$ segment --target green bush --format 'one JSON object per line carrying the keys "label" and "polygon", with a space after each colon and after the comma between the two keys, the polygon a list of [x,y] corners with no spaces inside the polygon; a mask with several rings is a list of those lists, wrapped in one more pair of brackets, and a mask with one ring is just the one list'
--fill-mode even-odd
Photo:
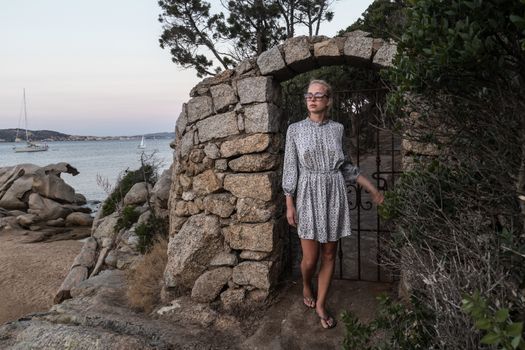
{"label": "green bush", "polygon": [[408,307],[403,304],[394,301],[386,295],[382,295],[377,298],[379,301],[379,309],[377,317],[368,324],[361,323],[355,315],[350,312],[344,312],[342,318],[345,328],[345,336],[343,342],[343,349],[348,350],[358,349],[367,350],[394,349],[410,350],[429,349],[432,343],[433,335],[432,327],[433,317],[429,311],[415,298],[412,299],[412,306]]}
{"label": "green bush", "polygon": [[136,209],[136,207],[131,205],[127,205],[122,211],[121,215],[120,215],[115,226],[115,231],[118,232],[122,229],[129,229],[138,219],[140,215],[140,214]]}
{"label": "green bush", "polygon": [[494,312],[490,311],[486,300],[481,297],[479,293],[465,296],[462,302],[462,309],[473,318],[475,327],[485,333],[480,342],[487,345],[493,345],[498,346],[498,349],[512,350],[515,349],[525,350],[525,343],[523,337],[523,322],[512,322],[509,313],[509,309],[505,308],[501,308]]}
{"label": "green bush", "polygon": [[139,240],[137,248],[143,254],[147,253],[150,249],[152,245],[157,237],[162,237],[166,238],[168,235],[168,228],[169,226],[167,218],[159,218],[153,215],[151,215],[148,221],[139,225],[135,229],[135,234],[137,235]]}
{"label": "green bush", "polygon": [[157,175],[154,166],[146,164],[138,169],[133,171],[126,170],[124,176],[120,180],[115,188],[104,202],[102,209],[103,216],[109,215],[116,211],[119,204],[124,198],[127,192],[137,183],[146,181],[148,183],[155,183],[157,180]]}

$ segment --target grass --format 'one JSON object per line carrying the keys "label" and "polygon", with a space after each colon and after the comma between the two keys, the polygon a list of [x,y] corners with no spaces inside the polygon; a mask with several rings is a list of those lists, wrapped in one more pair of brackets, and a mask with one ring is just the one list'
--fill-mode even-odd
{"label": "grass", "polygon": [[160,301],[160,293],[162,287],[164,270],[167,263],[167,247],[168,243],[167,238],[158,235],[155,242],[144,256],[142,260],[127,272],[127,280],[128,284],[127,295],[129,305],[135,309],[150,313]]}

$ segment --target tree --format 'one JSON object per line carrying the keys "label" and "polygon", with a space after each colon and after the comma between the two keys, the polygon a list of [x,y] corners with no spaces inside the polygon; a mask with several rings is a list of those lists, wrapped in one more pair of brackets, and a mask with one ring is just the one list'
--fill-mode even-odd
{"label": "tree", "polygon": [[[482,348],[483,337],[472,326],[473,320],[460,309],[461,297],[478,292],[492,309],[508,308],[510,318],[521,320],[525,310],[525,302],[520,294],[525,282],[525,250],[523,204],[517,197],[523,184],[525,153],[525,54],[522,45],[525,35],[516,18],[525,14],[525,3],[513,0],[420,0],[407,2],[406,24],[399,42],[395,65],[388,75],[392,84],[390,103],[392,114],[406,140],[421,150],[437,150],[431,158],[414,155],[414,169],[404,175],[390,194],[383,209],[395,220],[398,229],[387,250],[397,253],[396,267],[415,281],[416,296],[436,317],[431,329],[436,335],[437,348],[472,349]],[[486,330],[486,320],[475,324]]]}
{"label": "tree", "polygon": [[180,0],[160,0],[158,4],[162,10],[158,20],[163,24],[163,32],[159,40],[161,48],[170,48],[173,62],[185,68],[195,68],[198,77],[213,75],[224,69],[230,68],[243,59],[257,55],[288,38],[294,36],[298,25],[307,28],[309,35],[319,34],[321,23],[332,19],[334,14],[329,9],[335,0],[256,0],[222,1],[222,5],[227,12],[227,16],[222,12],[211,14],[209,2],[201,0],[184,1]]}
{"label": "tree", "polygon": [[[223,13],[210,16],[210,4],[200,0],[162,0],[157,2],[163,11],[159,16],[159,20],[163,25],[164,30],[159,40],[161,48],[170,47],[173,62],[185,68],[195,68],[198,76],[213,75],[222,69],[227,69],[233,65],[235,58],[231,53],[220,51],[218,42],[225,39],[223,33],[227,31]],[[215,60],[219,62],[220,66],[213,68],[214,62],[204,53],[211,53]]]}
{"label": "tree", "polygon": [[386,0],[375,0],[372,3],[357,21],[350,26],[345,31],[347,32],[357,30],[362,30],[371,33],[373,37],[391,38],[397,41],[401,40],[402,35],[406,20],[406,0],[398,0],[394,1]]}

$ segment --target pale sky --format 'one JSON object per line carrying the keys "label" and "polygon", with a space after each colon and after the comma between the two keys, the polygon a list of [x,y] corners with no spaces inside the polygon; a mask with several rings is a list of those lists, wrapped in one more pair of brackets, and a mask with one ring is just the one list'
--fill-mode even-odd
{"label": "pale sky", "polygon": [[[156,0],[0,0],[0,129],[17,127],[22,103],[22,90],[26,89],[28,119],[28,128],[32,130],[48,129],[75,135],[131,135],[172,131],[183,103],[189,99],[189,92],[201,79],[196,77],[194,70],[184,70],[171,62],[169,51],[160,49],[158,39],[162,29],[157,19],[161,11]],[[322,25],[320,34],[330,36],[353,23],[374,0],[339,0],[334,5],[335,16],[333,21]],[[217,5],[220,0],[211,0],[211,4]]]}

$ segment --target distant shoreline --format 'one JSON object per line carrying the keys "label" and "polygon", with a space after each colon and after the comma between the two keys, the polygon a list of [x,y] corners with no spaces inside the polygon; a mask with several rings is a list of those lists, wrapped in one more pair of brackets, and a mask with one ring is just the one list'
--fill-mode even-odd
{"label": "distant shoreline", "polygon": [[[42,142],[78,141],[89,141],[134,140],[140,140],[143,136],[146,140],[157,139],[169,139],[173,140],[175,137],[175,132],[166,132],[152,133],[140,135],[122,136],[89,136],[71,135],[49,130],[27,130],[27,132],[31,141]],[[0,142],[5,143],[15,143],[18,136],[19,140],[25,141],[25,129],[0,129]]]}

